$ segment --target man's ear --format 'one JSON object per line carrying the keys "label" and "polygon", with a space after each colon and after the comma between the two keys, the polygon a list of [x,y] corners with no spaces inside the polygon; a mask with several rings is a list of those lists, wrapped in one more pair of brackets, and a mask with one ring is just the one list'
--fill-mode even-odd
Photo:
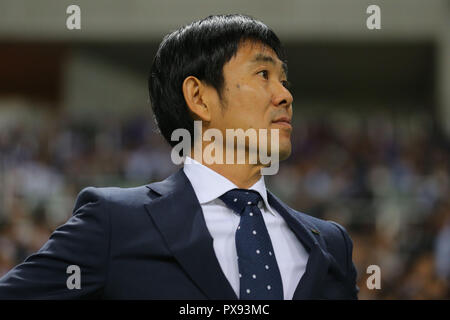
{"label": "man's ear", "polygon": [[195,118],[205,121],[211,121],[211,110],[209,105],[208,107],[208,99],[206,96],[206,88],[203,82],[197,78],[193,76],[189,76],[183,81],[182,88],[183,94],[187,105],[195,120]]}

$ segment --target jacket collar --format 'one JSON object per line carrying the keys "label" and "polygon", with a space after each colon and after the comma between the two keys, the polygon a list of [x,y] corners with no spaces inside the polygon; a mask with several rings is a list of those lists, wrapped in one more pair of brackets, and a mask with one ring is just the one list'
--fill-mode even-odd
{"label": "jacket collar", "polygon": [[[238,187],[234,183],[210,168],[187,156],[184,163],[183,170],[185,174],[188,178],[201,205],[218,198],[226,192]],[[262,197],[266,210],[273,215],[276,215],[268,202],[267,190],[265,185],[264,176],[261,176],[259,180],[248,189],[257,191]],[[206,180],[209,185],[204,185]]]}

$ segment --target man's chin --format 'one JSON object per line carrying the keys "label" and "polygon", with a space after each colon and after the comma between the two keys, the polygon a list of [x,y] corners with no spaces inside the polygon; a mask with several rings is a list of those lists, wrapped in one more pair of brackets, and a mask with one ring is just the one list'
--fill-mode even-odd
{"label": "man's chin", "polygon": [[283,148],[279,150],[279,160],[282,161],[288,159],[291,154],[291,146],[287,147],[289,148]]}
{"label": "man's chin", "polygon": [[[278,149],[278,160],[281,161],[286,160],[291,154],[292,149],[291,144],[290,142],[286,142],[285,144],[281,144]],[[275,157],[276,156],[272,153],[274,152],[270,152],[270,156],[273,157]]]}

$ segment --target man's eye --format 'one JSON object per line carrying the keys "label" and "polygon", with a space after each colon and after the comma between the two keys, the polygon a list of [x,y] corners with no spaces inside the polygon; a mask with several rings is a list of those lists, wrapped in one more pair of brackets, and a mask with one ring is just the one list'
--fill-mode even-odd
{"label": "man's eye", "polygon": [[281,81],[283,86],[288,89],[292,86],[291,85],[289,81],[288,80],[285,80]]}
{"label": "man's eye", "polygon": [[268,71],[267,70],[263,70],[259,72],[258,73],[258,74],[262,74],[265,79],[268,79]]}

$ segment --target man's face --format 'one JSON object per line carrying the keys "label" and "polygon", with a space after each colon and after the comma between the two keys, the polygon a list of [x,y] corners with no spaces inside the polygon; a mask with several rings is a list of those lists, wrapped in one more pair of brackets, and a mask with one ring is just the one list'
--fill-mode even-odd
{"label": "man's face", "polygon": [[223,66],[223,73],[225,82],[221,100],[212,109],[212,115],[209,127],[221,130],[225,138],[226,129],[240,129],[246,130],[250,128],[257,129],[267,129],[268,140],[270,144],[270,129],[279,129],[279,151],[280,161],[285,159],[291,154],[291,144],[290,137],[292,129],[290,123],[292,116],[292,107],[293,97],[286,87],[287,81],[282,62],[273,50],[259,42],[245,41],[240,46],[235,56]]}

